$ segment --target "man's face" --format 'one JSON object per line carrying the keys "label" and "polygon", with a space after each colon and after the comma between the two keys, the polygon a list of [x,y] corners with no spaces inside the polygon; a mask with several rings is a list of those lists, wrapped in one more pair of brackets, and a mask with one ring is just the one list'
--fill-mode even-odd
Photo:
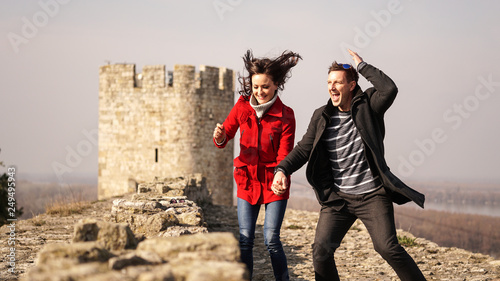
{"label": "man's face", "polygon": [[338,107],[340,111],[349,111],[350,109],[352,97],[352,92],[354,89],[356,84],[355,81],[348,82],[344,71],[331,71],[328,76],[328,90],[332,101],[334,106]]}

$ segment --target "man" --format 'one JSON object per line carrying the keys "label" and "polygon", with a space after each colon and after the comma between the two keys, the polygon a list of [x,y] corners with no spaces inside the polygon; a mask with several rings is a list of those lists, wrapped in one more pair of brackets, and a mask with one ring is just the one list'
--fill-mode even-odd
{"label": "man", "polygon": [[397,92],[397,88],[393,81],[380,70],[363,61],[357,53],[348,50],[354,61],[357,69],[374,86],[363,92],[358,85],[358,72],[349,64],[339,64],[335,62],[330,66],[328,76],[328,90],[331,98],[326,105],[319,108],[314,112],[307,130],[302,139],[284,160],[277,166],[272,188],[275,193],[282,194],[287,188],[286,177],[296,171],[308,161],[306,175],[315,192],[321,207],[313,248],[313,262],[316,280],[339,280],[334,258],[334,253],[352,224],[359,218],[363,222],[370,234],[375,249],[393,268],[401,280],[426,280],[414,261],[398,242],[395,228],[393,202],[401,204],[413,201],[423,209],[425,197],[405,184],[391,173],[384,158],[384,150],[383,139],[385,134],[384,115],[395,99]]}

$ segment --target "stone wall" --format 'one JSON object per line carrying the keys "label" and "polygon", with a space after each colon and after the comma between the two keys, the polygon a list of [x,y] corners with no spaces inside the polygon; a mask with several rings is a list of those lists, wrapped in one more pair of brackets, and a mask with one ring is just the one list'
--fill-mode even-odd
{"label": "stone wall", "polygon": [[159,179],[157,178],[152,182],[139,185],[138,194],[134,194],[130,199],[117,199],[113,201],[113,205],[111,211],[111,221],[118,223],[127,223],[134,232],[145,237],[165,237],[178,236],[187,234],[204,233],[208,232],[204,224],[203,213],[202,206],[210,203],[209,195],[206,188],[205,181],[200,174],[191,176],[174,178]]}
{"label": "stone wall", "polygon": [[102,199],[135,191],[138,183],[151,180],[154,176],[169,177],[181,174],[202,173],[207,180],[213,200],[218,204],[232,205],[232,170],[233,148],[232,141],[224,150],[216,149],[211,138],[215,124],[223,122],[234,104],[233,71],[225,68],[218,68],[201,65],[198,74],[192,65],[175,65],[173,71],[166,71],[164,65],[143,66],[142,73],[136,73],[135,64],[102,65],[99,70],[99,124],[98,197]]}
{"label": "stone wall", "polygon": [[86,218],[79,221],[75,226],[71,243],[60,243],[48,244],[38,253],[36,264],[23,278],[23,280],[43,281],[56,280],[135,280],[208,281],[228,280],[237,281],[249,279],[245,266],[240,261],[240,254],[238,242],[232,233],[208,233],[203,216],[203,209],[197,204],[208,204],[209,194],[200,174],[185,177],[159,179],[139,185],[138,193],[128,197],[113,200],[111,212],[107,219]]}
{"label": "stone wall", "polygon": [[[16,221],[16,245],[8,245],[13,231],[6,225],[0,227],[0,241],[4,241],[0,261],[0,280],[121,280],[248,280],[243,265],[238,262],[238,223],[236,207],[206,204],[208,191],[203,191],[203,179],[199,174],[175,178],[158,178],[140,185],[137,193],[88,203],[81,211],[69,214],[41,214],[31,219]],[[398,230],[398,236],[407,238],[414,245],[403,245],[419,266],[427,280],[474,281],[500,280],[500,261],[488,256],[456,248],[440,247],[436,244],[421,238],[416,238],[406,231]],[[336,262],[341,280],[399,280],[393,270],[374,249],[368,232],[360,221],[356,221],[347,234],[336,252]],[[312,245],[319,213],[287,209],[281,229],[281,238],[287,258],[291,280],[314,281],[314,271],[312,263]],[[254,281],[264,281],[273,280],[273,272],[263,236],[264,213],[262,209],[257,220],[254,253]],[[11,273],[12,262],[11,249],[15,249],[15,271]]]}

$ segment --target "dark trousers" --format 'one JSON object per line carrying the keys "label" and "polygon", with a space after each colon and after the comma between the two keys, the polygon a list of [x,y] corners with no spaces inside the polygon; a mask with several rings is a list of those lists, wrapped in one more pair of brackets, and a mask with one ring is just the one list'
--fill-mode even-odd
{"label": "dark trousers", "polygon": [[404,281],[409,280],[425,280],[425,278],[412,258],[398,242],[395,225],[393,203],[387,195],[384,188],[380,189],[371,193],[360,195],[351,195],[339,192],[339,194],[345,201],[345,205],[339,212],[328,206],[322,207],[317,225],[315,238],[313,246],[313,263],[315,271],[315,277],[317,281],[330,280],[340,280],[337,271],[334,258],[334,252],[339,247],[342,239],[358,217],[366,227],[371,237],[375,249],[390,265],[395,271],[400,279]]}

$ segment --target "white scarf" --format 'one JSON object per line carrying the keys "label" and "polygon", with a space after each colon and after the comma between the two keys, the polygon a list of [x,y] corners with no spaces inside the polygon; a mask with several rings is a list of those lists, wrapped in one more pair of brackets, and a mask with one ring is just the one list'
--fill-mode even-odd
{"label": "white scarf", "polygon": [[267,112],[272,105],[273,105],[276,100],[279,94],[275,93],[274,97],[269,101],[263,104],[259,104],[253,95],[251,96],[250,103],[251,107],[255,110],[256,114],[259,119],[263,116],[263,114]]}

